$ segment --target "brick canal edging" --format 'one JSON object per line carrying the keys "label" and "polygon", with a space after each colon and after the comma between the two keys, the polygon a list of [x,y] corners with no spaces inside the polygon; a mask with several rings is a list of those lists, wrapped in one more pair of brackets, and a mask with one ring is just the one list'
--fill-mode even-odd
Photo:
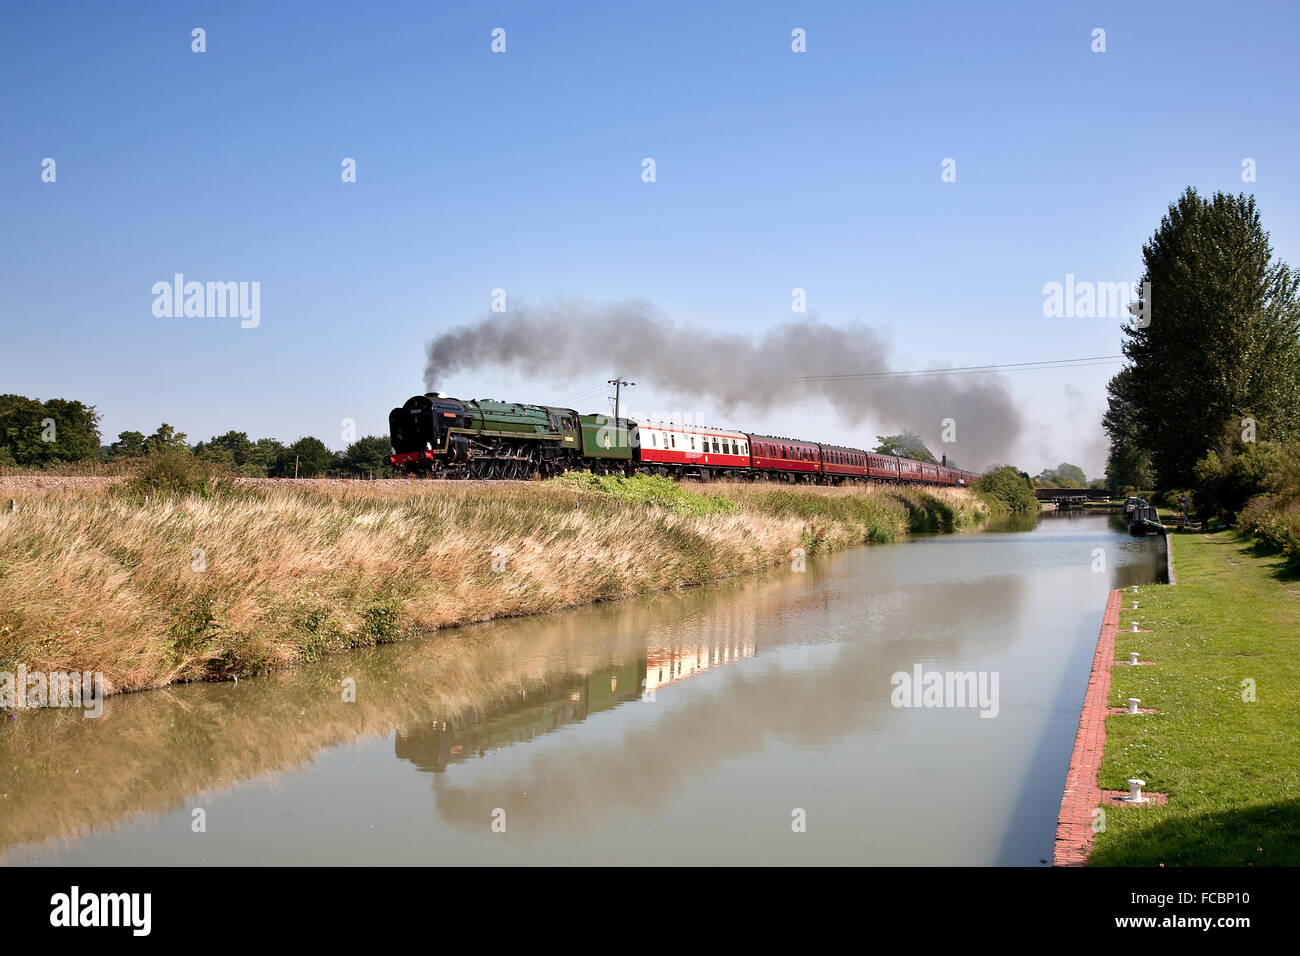
{"label": "brick canal edging", "polygon": [[1111,669],[1115,660],[1115,643],[1122,603],[1122,591],[1111,589],[1104,614],[1068,771],[1059,815],[1053,855],[1053,866],[1081,866],[1085,864],[1092,847],[1094,812],[1103,802],[1103,794],[1098,783],[1098,774],[1105,744],[1105,725],[1111,681]]}

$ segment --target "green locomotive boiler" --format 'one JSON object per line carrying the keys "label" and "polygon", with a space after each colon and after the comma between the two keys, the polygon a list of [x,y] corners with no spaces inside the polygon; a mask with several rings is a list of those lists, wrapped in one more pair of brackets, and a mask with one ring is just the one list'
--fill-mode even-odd
{"label": "green locomotive boiler", "polygon": [[633,460],[626,419],[616,427],[605,416],[581,415],[573,409],[485,400],[460,400],[432,392],[411,397],[404,405],[391,411],[389,421],[393,452],[388,461],[403,471],[450,478],[508,479],[557,474],[571,468],[593,467],[599,470],[626,470]]}

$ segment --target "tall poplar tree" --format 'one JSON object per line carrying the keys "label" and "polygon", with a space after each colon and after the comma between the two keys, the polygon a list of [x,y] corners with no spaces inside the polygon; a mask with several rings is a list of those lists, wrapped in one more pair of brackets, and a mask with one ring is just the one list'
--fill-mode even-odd
{"label": "tall poplar tree", "polygon": [[1170,208],[1144,249],[1144,283],[1151,283],[1145,325],[1135,320],[1125,328],[1124,352],[1131,361],[1131,379],[1123,389],[1141,447],[1148,449],[1158,482],[1165,488],[1191,486],[1196,462],[1221,440],[1226,426],[1246,430],[1245,418],[1253,419],[1258,440],[1288,440],[1300,431],[1300,276],[1274,257],[1252,196],[1216,193],[1206,201],[1190,187]]}

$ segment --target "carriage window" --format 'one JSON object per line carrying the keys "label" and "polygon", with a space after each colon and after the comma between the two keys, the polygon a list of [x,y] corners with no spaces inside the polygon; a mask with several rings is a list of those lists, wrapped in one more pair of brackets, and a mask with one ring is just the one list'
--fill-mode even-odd
{"label": "carriage window", "polygon": [[690,444],[691,450],[695,450],[695,437],[693,434],[690,438]]}
{"label": "carriage window", "polygon": [[655,431],[650,433],[652,444],[652,446],[657,446],[657,437]]}
{"label": "carriage window", "polygon": [[675,448],[675,434],[670,434],[669,436],[672,448]]}

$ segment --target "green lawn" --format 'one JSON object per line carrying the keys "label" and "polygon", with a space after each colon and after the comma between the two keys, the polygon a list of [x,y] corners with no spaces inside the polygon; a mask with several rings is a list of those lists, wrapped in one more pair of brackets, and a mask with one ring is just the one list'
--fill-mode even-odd
{"label": "green lawn", "polygon": [[[1159,714],[1108,717],[1106,746],[1099,779],[1103,789],[1126,790],[1128,777],[1145,779],[1149,791],[1169,794],[1169,805],[1107,809],[1105,830],[1097,834],[1091,865],[1300,865],[1300,580],[1285,573],[1278,558],[1257,555],[1246,541],[1230,531],[1208,535],[1171,535],[1178,586],[1143,586],[1138,594],[1126,591],[1115,657],[1122,661],[1134,649],[1156,666],[1113,667],[1110,705],[1123,707],[1131,696]],[[1242,700],[1246,681],[1254,681],[1255,701]],[[1130,634],[1133,619],[1153,633]],[[1130,610],[1135,596],[1140,609]]]}

